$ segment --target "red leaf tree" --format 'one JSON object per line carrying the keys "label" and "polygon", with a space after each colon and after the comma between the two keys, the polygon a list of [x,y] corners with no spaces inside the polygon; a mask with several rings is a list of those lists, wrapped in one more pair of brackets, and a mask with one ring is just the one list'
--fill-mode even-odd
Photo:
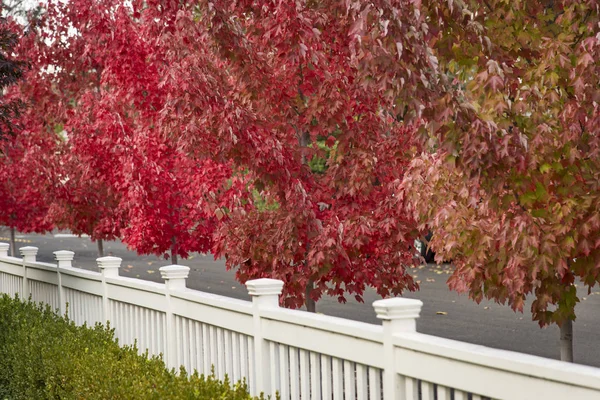
{"label": "red leaf tree", "polygon": [[[362,44],[363,15],[358,12],[359,4],[349,8],[339,2],[329,1],[298,5],[287,2],[269,3],[215,1],[180,5],[157,2],[133,3],[144,21],[148,37],[155,37],[165,57],[152,62],[164,70],[162,83],[167,99],[162,109],[162,131],[179,139],[195,157],[230,161],[246,174],[252,196],[227,209],[217,208],[218,215],[224,216],[214,249],[216,255],[226,255],[228,268],[236,268],[239,280],[268,276],[286,281],[284,303],[297,308],[308,298],[308,307],[325,293],[345,301],[345,293],[354,294],[360,301],[366,286],[374,286],[381,295],[398,294],[405,289],[417,289],[406,269],[414,262],[413,238],[416,234],[415,223],[404,211],[402,202],[395,195],[411,155],[415,130],[398,98],[400,91],[386,91],[392,77],[396,82],[404,75],[406,83],[418,80],[404,65],[392,73],[370,71],[372,58],[379,56]],[[391,27],[370,20],[372,40],[383,39]],[[417,54],[425,48],[417,39],[402,39],[403,28],[394,33],[399,43],[414,43]],[[428,63],[416,55],[409,56],[418,63]],[[376,50],[384,55],[389,49],[378,46]],[[401,92],[404,99],[412,101],[410,93]],[[321,163],[321,168],[309,168],[315,163]]]}
{"label": "red leaf tree", "polygon": [[[9,227],[11,231],[11,254],[15,256],[15,230],[23,232],[44,232],[52,229],[52,224],[47,222],[46,217],[48,209],[44,196],[47,183],[51,175],[51,164],[47,162],[55,147],[54,133],[49,131],[33,110],[37,108],[43,109],[48,105],[43,100],[31,102],[30,94],[34,92],[45,91],[47,87],[40,88],[28,82],[33,75],[26,66],[26,58],[20,50],[24,45],[20,27],[11,20],[1,19],[0,24],[0,59],[2,66],[0,70],[0,88],[5,91],[0,101],[0,224]],[[25,74],[25,81],[19,81]],[[16,51],[17,59],[13,58]]]}
{"label": "red leaf tree", "polygon": [[421,223],[434,231],[431,246],[439,260],[452,259],[457,269],[448,282],[453,289],[467,293],[477,302],[485,298],[508,304],[515,310],[523,311],[526,298],[532,297],[531,312],[541,326],[555,323],[561,326],[562,359],[572,361],[572,323],[578,298],[574,284],[577,277],[589,291],[600,282],[600,193],[598,189],[600,136],[600,90],[597,83],[600,70],[600,25],[598,3],[594,1],[547,1],[505,2],[489,0],[448,3],[422,2],[419,22],[427,24],[433,36],[431,50],[438,60],[439,82],[445,82],[445,89],[427,105],[432,151],[414,160],[404,184],[404,191]]}
{"label": "red leaf tree", "polygon": [[76,233],[87,233],[95,240],[112,239],[118,236],[127,244],[141,253],[166,254],[169,250],[175,263],[177,255],[186,257],[190,251],[208,251],[212,244],[212,234],[216,220],[211,208],[204,202],[205,193],[226,186],[231,173],[227,166],[210,160],[197,161],[188,157],[179,144],[161,131],[161,114],[165,96],[159,85],[161,71],[147,59],[161,60],[161,53],[141,29],[139,18],[128,5],[120,1],[98,2],[90,0],[75,0],[66,3],[50,2],[44,15],[37,23],[38,28],[37,47],[38,57],[45,61],[45,68],[53,72],[46,77],[61,96],[56,115],[61,115],[61,126],[69,138],[56,162],[62,168],[55,183],[51,216],[63,226],[68,227]]}
{"label": "red leaf tree", "polygon": [[62,139],[48,158],[52,166],[52,175],[47,184],[45,199],[49,208],[48,219],[61,228],[69,229],[76,234],[88,234],[93,241],[98,241],[99,252],[102,256],[102,240],[112,240],[119,236],[120,220],[116,207],[119,202],[119,194],[111,188],[109,178],[114,172],[115,158],[109,135],[94,131],[97,117],[81,106],[97,100],[101,97],[100,79],[105,58],[90,50],[107,43],[106,14],[102,8],[94,7],[95,17],[74,23],[73,14],[81,13],[80,4],[50,1],[41,15],[31,15],[30,28],[20,49],[24,57],[30,60],[32,69],[29,78],[28,100],[37,106],[30,108],[45,130],[56,131]]}

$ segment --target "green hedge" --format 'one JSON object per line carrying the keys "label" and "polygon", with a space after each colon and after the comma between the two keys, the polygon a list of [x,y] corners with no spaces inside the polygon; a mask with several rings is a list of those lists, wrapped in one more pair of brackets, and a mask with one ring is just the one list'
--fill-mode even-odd
{"label": "green hedge", "polygon": [[0,399],[87,399],[250,399],[246,384],[238,383],[232,389],[227,379],[224,383],[212,376],[187,375],[183,369],[178,374],[167,369],[161,358],[139,355],[136,347],[126,346],[121,348],[114,337],[114,331],[99,324],[94,327],[80,327],[53,312],[50,308],[3,295],[0,299]]}

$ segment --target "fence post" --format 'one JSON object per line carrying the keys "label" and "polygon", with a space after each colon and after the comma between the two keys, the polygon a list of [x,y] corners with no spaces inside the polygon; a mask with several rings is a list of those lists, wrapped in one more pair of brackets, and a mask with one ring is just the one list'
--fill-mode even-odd
{"label": "fence post", "polygon": [[0,257],[8,257],[8,252],[10,247],[11,246],[7,243],[0,242]]}
{"label": "fence post", "polygon": [[416,332],[416,320],[419,316],[421,308],[423,304],[420,300],[401,298],[391,298],[389,299],[377,300],[373,304],[377,317],[382,320],[383,332],[384,358],[383,391],[385,400],[410,400],[417,399],[406,386],[405,378],[398,376],[395,369],[393,335],[400,332]]}
{"label": "fence post", "polygon": [[[67,312],[66,299],[64,294],[64,290],[62,284],[61,268],[71,267],[75,252],[64,250],[60,250],[53,253],[57,262],[58,291],[59,299],[59,305],[60,313],[63,317]],[[69,319],[75,320],[71,318]],[[85,315],[84,318],[85,321]]]}
{"label": "fence post", "polygon": [[175,291],[184,291],[186,288],[186,280],[189,275],[190,267],[179,265],[170,265],[159,268],[162,277],[165,281],[166,311],[166,341],[167,345],[165,349],[166,353],[165,361],[169,368],[178,368],[181,364],[177,350],[177,342],[181,339],[176,337],[175,326],[175,321],[171,301],[171,293]]}
{"label": "fence post", "polygon": [[107,277],[118,277],[122,259],[118,257],[107,256],[96,259],[99,268],[100,268],[102,276],[103,298],[102,312],[103,324],[106,324],[110,319],[109,305],[108,292],[106,280]]}
{"label": "fence post", "polygon": [[23,269],[23,284],[22,295],[23,299],[27,299],[30,293],[28,285],[27,272],[27,268],[26,263],[36,263],[36,256],[38,252],[38,248],[31,246],[20,247],[19,251],[22,257]]}
{"label": "fence post", "polygon": [[269,347],[268,343],[263,338],[261,319],[261,310],[271,308],[279,308],[279,297],[282,292],[283,285],[283,281],[274,279],[262,278],[247,281],[246,285],[249,295],[252,296],[253,308],[253,313],[254,353],[255,388],[253,395],[259,395],[260,393],[271,394]]}

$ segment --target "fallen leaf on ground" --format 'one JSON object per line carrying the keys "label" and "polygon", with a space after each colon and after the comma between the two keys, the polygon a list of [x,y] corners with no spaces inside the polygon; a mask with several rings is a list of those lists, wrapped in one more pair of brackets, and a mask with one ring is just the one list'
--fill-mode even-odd
{"label": "fallen leaf on ground", "polygon": [[153,270],[148,270],[147,273],[149,274],[153,274],[156,272]]}
{"label": "fallen leaf on ground", "polygon": [[132,265],[128,265],[127,264],[126,268],[130,269],[134,267]]}
{"label": "fallen leaf on ground", "polygon": [[435,313],[438,315],[447,315],[447,312],[439,311]]}

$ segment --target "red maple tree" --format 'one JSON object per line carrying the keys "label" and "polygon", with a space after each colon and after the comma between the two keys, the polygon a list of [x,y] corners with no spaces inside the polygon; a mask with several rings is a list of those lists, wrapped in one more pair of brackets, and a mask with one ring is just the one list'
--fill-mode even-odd
{"label": "red maple tree", "polygon": [[40,90],[47,90],[47,87],[40,88],[29,82],[32,76],[27,60],[20,50],[26,40],[23,36],[21,27],[10,19],[1,19],[0,24],[0,59],[2,66],[0,70],[0,87],[4,92],[0,101],[0,224],[9,227],[11,231],[11,254],[15,256],[15,231],[28,232],[45,232],[52,229],[52,224],[45,219],[48,209],[44,196],[48,180],[51,175],[51,165],[46,157],[51,154],[56,145],[52,134],[41,121],[33,108],[44,108],[47,104],[42,100],[33,104],[28,101],[30,93]]}
{"label": "red maple tree", "polygon": [[[244,171],[249,187],[233,208],[216,208],[222,221],[214,248],[215,256],[224,255],[229,268],[236,268],[240,281],[265,276],[285,280],[285,304],[296,307],[304,303],[305,298],[316,300],[326,293],[345,301],[345,293],[354,294],[360,301],[366,286],[374,286],[381,295],[398,294],[404,289],[417,289],[406,268],[414,263],[413,239],[416,234],[415,223],[403,210],[402,203],[395,194],[410,158],[415,128],[405,120],[404,109],[395,105],[390,95],[375,81],[390,79],[377,73],[374,79],[363,65],[373,53],[363,53],[355,9],[348,15],[346,6],[337,2],[323,2],[299,5],[287,3],[218,2],[178,4],[158,2],[133,3],[134,8],[144,21],[146,36],[155,38],[162,57],[151,62],[163,71],[161,86],[167,97],[162,110],[162,131],[177,138],[194,157],[234,162],[237,170]],[[311,168],[311,163],[321,163],[321,168]]]}
{"label": "red maple tree", "polygon": [[159,86],[160,76],[164,71],[146,61],[150,58],[160,61],[161,53],[141,30],[140,17],[121,1],[98,2],[90,0],[79,0],[67,2],[49,2],[42,17],[37,22],[36,57],[46,63],[39,69],[53,71],[44,78],[50,81],[59,97],[55,114],[60,116],[60,127],[68,136],[56,161],[59,170],[54,184],[51,216],[55,221],[77,233],[88,233],[93,240],[112,239],[118,236],[128,245],[141,253],[170,254],[175,263],[177,255],[186,257],[190,251],[209,251],[216,218],[203,199],[206,192],[226,186],[231,173],[227,165],[209,160],[194,160],[188,157],[179,144],[160,129],[164,92]]}

